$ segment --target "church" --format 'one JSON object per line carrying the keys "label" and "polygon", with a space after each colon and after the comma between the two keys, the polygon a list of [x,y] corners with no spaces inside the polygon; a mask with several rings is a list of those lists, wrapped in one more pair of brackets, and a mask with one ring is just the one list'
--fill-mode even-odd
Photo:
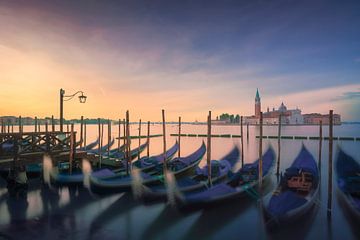
{"label": "church", "polygon": [[[289,124],[293,125],[300,124],[304,124],[304,119],[301,113],[301,110],[297,108],[295,109],[287,109],[283,102],[282,102],[278,109],[273,108],[271,112],[267,107],[267,111],[263,113],[263,123],[266,124],[278,124],[279,120],[279,116],[281,116],[281,123],[284,124]],[[258,90],[257,88],[255,99],[255,115],[251,116],[245,117],[245,123],[254,124],[259,124],[260,120],[261,104],[261,100],[260,95]]]}

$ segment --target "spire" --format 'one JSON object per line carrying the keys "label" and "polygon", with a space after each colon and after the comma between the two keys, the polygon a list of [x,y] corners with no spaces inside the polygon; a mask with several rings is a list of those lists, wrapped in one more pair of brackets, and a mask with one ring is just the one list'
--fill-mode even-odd
{"label": "spire", "polygon": [[260,99],[258,88],[257,87],[256,95],[256,99]]}

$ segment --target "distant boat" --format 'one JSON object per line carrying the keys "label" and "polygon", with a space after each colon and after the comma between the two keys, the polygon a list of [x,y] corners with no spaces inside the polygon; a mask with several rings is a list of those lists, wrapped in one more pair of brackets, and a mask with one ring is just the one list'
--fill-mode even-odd
{"label": "distant boat", "polygon": [[336,165],[337,179],[338,187],[342,196],[345,201],[347,206],[352,214],[357,218],[355,219],[360,219],[360,164],[354,160],[351,156],[347,154],[340,148],[337,158]]}
{"label": "distant boat", "polygon": [[[176,183],[177,191],[183,192],[187,192],[198,191],[207,188],[208,175],[208,168],[206,164],[205,166],[201,168],[197,166],[195,173],[189,176],[176,177]],[[234,145],[234,148],[225,156],[219,160],[211,160],[212,178],[212,183],[216,184],[222,181],[227,177],[238,160],[240,152],[238,147]],[[142,193],[140,198],[145,201],[150,201],[167,200],[167,189],[165,184],[158,184],[160,185],[147,186],[143,185]]]}
{"label": "distant boat", "polygon": [[[259,162],[258,160],[253,163],[249,164],[245,164],[241,169],[231,176],[228,180],[223,183],[218,184],[211,187],[203,191],[193,193],[177,194],[176,193],[177,207],[185,210],[187,209],[202,208],[207,206],[214,205],[220,202],[227,201],[235,199],[242,197],[247,194],[254,194],[254,189],[259,183],[258,178],[259,180],[258,174]],[[275,160],[275,154],[273,148],[269,147],[265,153],[262,158],[263,168],[263,181],[270,175],[270,170],[272,167]]]}
{"label": "distant boat", "polygon": [[[133,180],[134,180],[132,175],[128,175],[124,173],[119,173],[109,172],[108,171],[109,175],[104,177],[90,176],[90,186],[92,191],[96,193],[104,194],[122,192],[131,190],[131,185]],[[193,153],[186,157],[176,158],[168,162],[168,168],[173,172],[175,176],[185,174],[195,168],[199,163],[206,152],[206,148],[204,142],[203,142],[199,149]],[[160,184],[163,180],[163,171],[162,166],[161,168],[157,168],[147,173],[140,171],[140,175],[142,179],[142,183],[146,185],[149,184]]]}
{"label": "distant boat", "polygon": [[281,178],[280,182],[276,190],[271,194],[264,198],[265,211],[266,217],[268,221],[281,222],[292,220],[301,216],[308,212],[314,204],[317,197],[320,186],[319,181],[319,171],[316,162],[314,158],[304,145],[296,158],[290,167],[286,169],[285,173]]}

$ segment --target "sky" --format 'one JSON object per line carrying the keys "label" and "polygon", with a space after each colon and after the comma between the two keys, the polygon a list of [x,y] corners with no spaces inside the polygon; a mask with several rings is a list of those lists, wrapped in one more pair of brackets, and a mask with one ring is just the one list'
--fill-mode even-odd
{"label": "sky", "polygon": [[156,121],[161,120],[161,109],[165,109],[167,119],[176,121],[179,115],[185,121],[205,121],[210,109],[215,116],[225,112],[243,115],[254,115],[254,102],[256,87],[260,92],[263,112],[268,108],[278,108],[283,101],[289,109],[298,107],[305,113],[319,112],[326,113],[331,109],[342,115],[342,119],[348,121],[360,121],[360,1],[254,1],[185,1],[158,0],[146,1],[97,1],[91,0],[17,1],[0,0],[0,115],[45,116],[59,116],[59,91],[62,87],[69,95],[81,89],[88,97],[85,105],[74,99],[64,103],[64,118],[78,118],[82,115],[86,117],[123,118],[126,110],[130,110],[130,120]]}

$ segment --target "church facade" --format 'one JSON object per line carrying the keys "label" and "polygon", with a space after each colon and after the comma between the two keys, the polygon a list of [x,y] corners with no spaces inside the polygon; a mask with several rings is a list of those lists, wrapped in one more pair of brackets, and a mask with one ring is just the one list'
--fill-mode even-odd
{"label": "church facade", "polygon": [[[267,107],[267,111],[263,113],[263,123],[266,124],[278,124],[279,120],[279,116],[282,124],[289,124],[293,125],[300,124],[304,124],[304,119],[300,109],[296,108],[297,109],[287,109],[283,102],[282,102],[278,109],[273,108],[271,112]],[[252,116],[245,117],[245,123],[254,124],[259,124],[260,120],[261,104],[261,100],[260,95],[258,90],[257,88],[255,99],[255,114]]]}

